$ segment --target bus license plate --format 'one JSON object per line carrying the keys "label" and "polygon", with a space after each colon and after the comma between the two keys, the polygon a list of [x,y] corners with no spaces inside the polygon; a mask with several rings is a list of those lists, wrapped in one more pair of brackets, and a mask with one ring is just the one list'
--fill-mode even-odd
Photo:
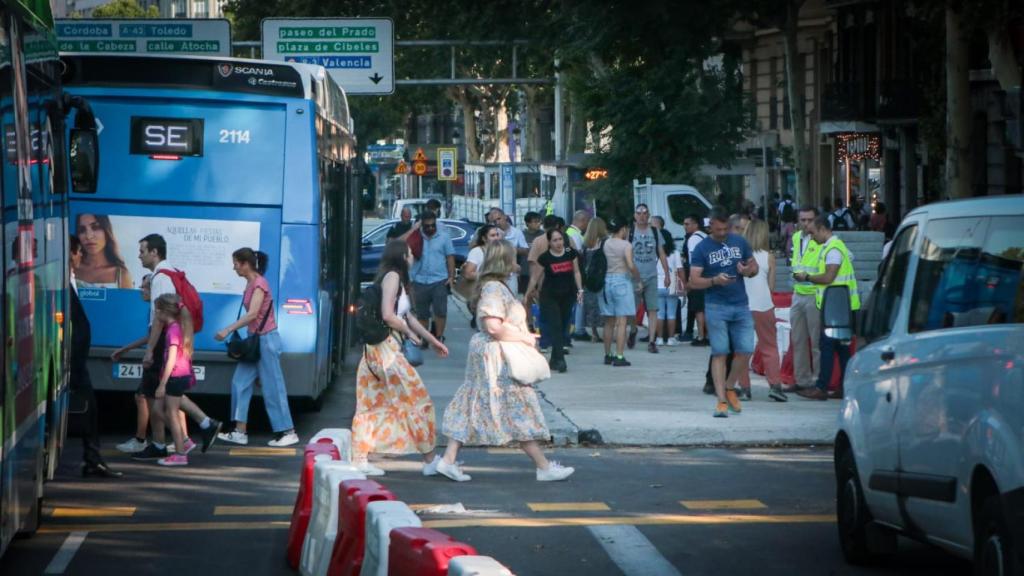
{"label": "bus license plate", "polygon": [[114,365],[114,377],[118,379],[142,379],[143,369],[142,364],[132,364],[120,363]]}
{"label": "bus license plate", "polygon": [[[128,364],[121,363],[115,364],[114,375],[116,379],[142,379],[143,369],[142,364]],[[193,371],[197,381],[205,381],[205,366],[193,366]]]}

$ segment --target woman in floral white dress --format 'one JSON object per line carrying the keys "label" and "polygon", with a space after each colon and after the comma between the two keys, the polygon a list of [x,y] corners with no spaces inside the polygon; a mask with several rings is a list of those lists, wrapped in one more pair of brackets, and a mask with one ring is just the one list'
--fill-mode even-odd
{"label": "woman in floral white dress", "polygon": [[470,341],[465,378],[444,413],[442,432],[450,439],[443,457],[437,464],[437,472],[459,482],[470,480],[455,460],[462,445],[500,446],[516,442],[535,463],[537,481],[562,481],[575,471],[546,458],[537,442],[549,440],[550,435],[534,388],[517,383],[511,379],[498,341],[519,342],[535,347],[536,336],[528,331],[525,310],[505,282],[515,268],[516,250],[509,241],[498,241],[487,246],[484,262],[479,271],[479,299],[477,303],[477,322],[480,330]]}

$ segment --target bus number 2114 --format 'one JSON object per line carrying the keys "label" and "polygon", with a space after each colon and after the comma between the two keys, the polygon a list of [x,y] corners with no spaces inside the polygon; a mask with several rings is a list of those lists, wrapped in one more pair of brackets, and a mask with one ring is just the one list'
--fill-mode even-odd
{"label": "bus number 2114", "polygon": [[222,129],[219,133],[220,137],[218,142],[229,144],[250,144],[250,130],[230,130]]}

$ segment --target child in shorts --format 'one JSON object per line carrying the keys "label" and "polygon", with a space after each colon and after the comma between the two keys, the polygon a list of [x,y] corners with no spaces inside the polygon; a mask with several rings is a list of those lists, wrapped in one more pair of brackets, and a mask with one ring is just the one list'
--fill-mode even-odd
{"label": "child in shorts", "polygon": [[192,317],[187,308],[183,306],[179,297],[175,294],[165,294],[156,299],[155,307],[160,320],[165,324],[164,333],[166,344],[163,368],[155,395],[154,410],[163,410],[175,444],[176,452],[161,459],[157,463],[164,466],[188,466],[188,457],[185,444],[186,437],[178,414],[185,391],[193,386],[195,381],[192,366],[192,361],[194,333]]}

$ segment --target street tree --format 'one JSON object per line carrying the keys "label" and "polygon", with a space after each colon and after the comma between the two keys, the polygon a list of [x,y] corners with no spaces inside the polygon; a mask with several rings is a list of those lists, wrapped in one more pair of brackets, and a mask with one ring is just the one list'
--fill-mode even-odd
{"label": "street tree", "polygon": [[136,0],[114,0],[111,2],[95,8],[92,12],[92,17],[97,18],[160,18],[159,8],[155,5],[151,5],[147,8],[143,8]]}

